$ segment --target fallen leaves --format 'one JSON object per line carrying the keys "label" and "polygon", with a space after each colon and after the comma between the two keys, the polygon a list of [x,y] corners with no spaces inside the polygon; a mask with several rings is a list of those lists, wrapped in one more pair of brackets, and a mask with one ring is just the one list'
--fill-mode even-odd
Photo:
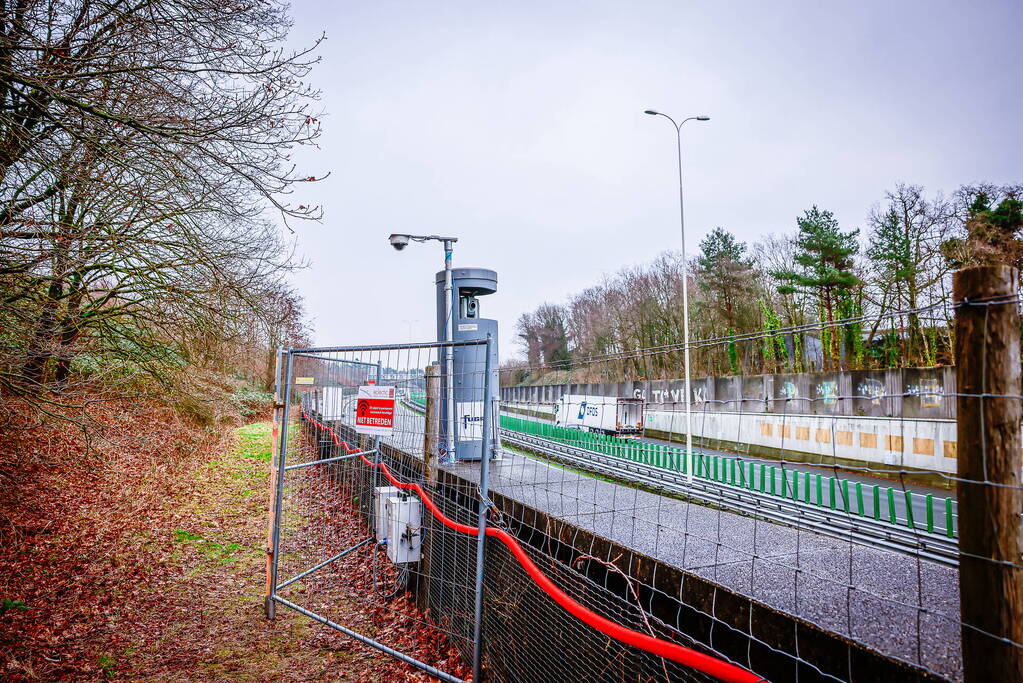
{"label": "fallen leaves", "polygon": [[[126,677],[167,680],[243,678],[261,680],[426,680],[425,676],[391,658],[283,608],[273,623],[263,617],[268,464],[264,452],[269,439],[268,424],[251,425],[237,431],[198,429],[182,422],[170,408],[154,404],[100,404],[92,417],[107,427],[100,449],[68,424],[42,424],[31,415],[15,413],[10,423],[0,428],[0,539],[0,676],[6,680],[99,680]],[[369,588],[366,570],[374,560],[369,550],[337,564],[337,571],[322,575],[339,593],[329,596],[351,621],[384,632],[410,654],[464,674],[464,667],[439,630],[431,628],[406,597],[386,602]],[[353,519],[340,508],[332,519],[336,522]],[[337,534],[360,534],[337,523]]]}

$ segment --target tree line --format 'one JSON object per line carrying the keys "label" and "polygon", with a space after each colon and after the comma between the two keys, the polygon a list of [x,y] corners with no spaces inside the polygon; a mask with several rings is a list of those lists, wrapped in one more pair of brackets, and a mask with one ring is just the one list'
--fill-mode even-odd
{"label": "tree line", "polygon": [[127,3],[111,0],[0,0],[0,392],[41,404],[65,404],[75,388],[86,384],[127,389],[149,382],[168,389],[193,383],[200,368],[239,373],[266,384],[275,344],[298,341],[305,335],[302,302],[285,277],[297,264],[279,225],[319,217],[319,210],[291,199],[294,190],[316,178],[298,172],[290,156],[298,146],[314,143],[319,134],[315,91],[301,82],[315,62],[314,48],[289,52],[283,46],[290,24],[285,3],[274,0],[211,2],[204,0],[151,0]]}
{"label": "tree line", "polygon": [[[951,274],[956,268],[978,263],[1008,263],[1019,267],[1023,261],[1021,205],[1023,185],[965,185],[949,195],[927,193],[920,185],[898,184],[867,215],[863,229],[842,227],[832,212],[815,204],[796,218],[793,233],[768,234],[749,245],[722,227],[716,227],[700,242],[698,253],[688,262],[688,279],[692,372],[700,376],[931,366],[952,362]],[[608,380],[676,377],[683,367],[683,264],[679,251],[666,251],[649,264],[623,269],[561,303],[546,303],[518,318],[515,332],[526,356],[506,364],[506,380],[517,384],[554,372],[575,380]]]}

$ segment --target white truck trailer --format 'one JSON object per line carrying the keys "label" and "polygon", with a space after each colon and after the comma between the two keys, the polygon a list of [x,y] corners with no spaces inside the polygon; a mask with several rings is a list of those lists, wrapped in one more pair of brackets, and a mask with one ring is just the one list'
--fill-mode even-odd
{"label": "white truck trailer", "polygon": [[643,416],[645,401],[640,398],[627,398],[608,396],[562,395],[554,406],[555,425],[591,432],[617,436],[641,436],[643,432]]}

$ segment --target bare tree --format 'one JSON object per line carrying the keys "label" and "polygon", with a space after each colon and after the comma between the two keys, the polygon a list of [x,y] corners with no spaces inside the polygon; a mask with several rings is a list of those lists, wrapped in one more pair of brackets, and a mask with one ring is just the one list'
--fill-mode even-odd
{"label": "bare tree", "polygon": [[161,378],[188,361],[207,361],[255,315],[265,321],[264,341],[271,344],[280,321],[280,276],[294,264],[273,218],[317,218],[319,209],[288,199],[297,184],[317,179],[298,172],[289,159],[294,146],[312,143],[320,133],[317,115],[310,109],[318,95],[300,82],[315,61],[311,51],[285,52],[281,46],[290,24],[283,4],[272,0],[228,3],[197,0],[153,0],[136,2],[14,0],[0,4],[0,262],[0,323],[4,328],[0,385],[24,396],[39,396],[40,385],[66,391],[77,357],[90,357],[91,371],[148,373]]}

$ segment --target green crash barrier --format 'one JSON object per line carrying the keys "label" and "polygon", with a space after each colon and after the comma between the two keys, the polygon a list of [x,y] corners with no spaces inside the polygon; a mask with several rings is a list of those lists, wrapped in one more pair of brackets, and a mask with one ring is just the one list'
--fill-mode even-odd
{"label": "green crash barrier", "polygon": [[[500,425],[504,428],[558,441],[600,453],[661,469],[688,474],[688,459],[686,450],[665,445],[570,429],[533,420],[501,416]],[[741,459],[693,452],[694,475],[706,479],[796,501],[800,500],[800,473],[794,470],[790,481],[786,470],[760,462],[759,487],[757,481],[756,462]],[[818,473],[803,472],[802,502],[853,513],[853,502],[848,478],[827,477],[828,499],[825,503],[823,485],[824,477]],[[955,538],[955,528],[952,497],[945,497],[945,533],[950,538]],[[925,494],[926,530],[934,534],[936,526],[933,494]],[[881,521],[881,486],[868,484],[872,492],[872,517]],[[862,482],[855,482],[855,514],[867,516]],[[894,489],[887,486],[888,522],[898,524]],[[904,490],[907,527],[915,527],[911,491]]]}
{"label": "green crash barrier", "polygon": [[947,532],[947,536],[950,538],[954,538],[954,524],[952,500],[950,497],[945,497],[945,512]]}

